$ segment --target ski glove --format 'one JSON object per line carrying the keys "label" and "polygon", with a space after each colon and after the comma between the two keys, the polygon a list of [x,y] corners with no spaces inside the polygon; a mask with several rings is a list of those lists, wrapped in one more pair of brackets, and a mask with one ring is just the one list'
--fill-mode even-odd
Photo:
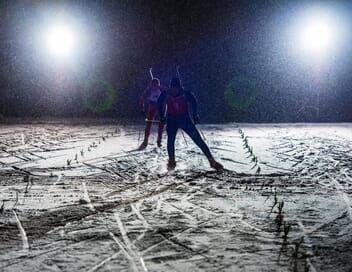
{"label": "ski glove", "polygon": [[160,123],[164,123],[162,124],[166,123],[166,120],[165,116],[161,116],[160,119]]}

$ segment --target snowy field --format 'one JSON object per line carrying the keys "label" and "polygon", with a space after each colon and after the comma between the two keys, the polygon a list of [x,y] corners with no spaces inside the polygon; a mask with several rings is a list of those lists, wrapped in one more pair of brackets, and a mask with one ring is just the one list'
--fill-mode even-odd
{"label": "snowy field", "polygon": [[155,131],[146,150],[136,151],[142,126],[87,125],[67,125],[56,123],[39,124],[0,125],[0,271],[260,271],[352,271],[352,124],[334,124],[258,125],[240,124],[199,126],[215,156],[228,169],[220,174],[210,169],[206,160],[188,137],[178,133],[176,153],[178,165],[175,171],[168,172],[166,168],[167,155],[164,147],[156,148]]}

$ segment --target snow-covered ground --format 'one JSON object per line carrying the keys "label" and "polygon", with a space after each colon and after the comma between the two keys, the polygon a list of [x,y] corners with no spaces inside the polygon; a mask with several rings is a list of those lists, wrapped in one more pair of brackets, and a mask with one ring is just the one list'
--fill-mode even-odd
{"label": "snow-covered ground", "polygon": [[352,124],[281,124],[259,125],[250,124],[199,125],[214,155],[228,169],[220,174],[212,171],[204,157],[187,136],[179,132],[177,142],[177,169],[168,173],[166,166],[167,156],[165,148],[156,148],[154,133],[147,149],[143,151],[135,150],[142,137],[142,126],[84,125],[64,125],[59,123],[0,125],[0,271],[300,271],[352,271]]}

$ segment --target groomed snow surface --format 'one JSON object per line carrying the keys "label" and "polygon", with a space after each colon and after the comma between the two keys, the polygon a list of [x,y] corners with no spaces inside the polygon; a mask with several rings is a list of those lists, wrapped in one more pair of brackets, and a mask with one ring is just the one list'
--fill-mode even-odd
{"label": "groomed snow surface", "polygon": [[101,125],[73,125],[56,123],[28,124],[0,125],[0,271],[241,271],[352,271],[352,124],[286,124],[257,125],[251,124],[205,125],[199,126],[214,155],[228,169],[221,173],[212,172],[205,158],[187,136],[179,132],[176,145],[177,165],[175,171],[166,171],[167,154],[165,148],[156,148],[155,130],[145,151],[135,150],[142,139],[143,126]]}

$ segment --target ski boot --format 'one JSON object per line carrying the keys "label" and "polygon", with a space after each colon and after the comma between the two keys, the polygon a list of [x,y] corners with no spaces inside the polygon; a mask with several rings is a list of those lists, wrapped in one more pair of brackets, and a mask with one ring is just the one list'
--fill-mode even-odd
{"label": "ski boot", "polygon": [[172,170],[175,169],[176,165],[176,162],[174,158],[172,158],[168,160],[167,166],[168,170]]}
{"label": "ski boot", "polygon": [[138,150],[143,150],[147,147],[148,143],[147,141],[143,141],[141,145],[139,146]]}
{"label": "ski boot", "polygon": [[216,159],[211,158],[213,159],[209,159],[210,167],[216,170],[216,171],[220,171],[224,170],[224,169],[223,165],[216,161],[214,160]]}

